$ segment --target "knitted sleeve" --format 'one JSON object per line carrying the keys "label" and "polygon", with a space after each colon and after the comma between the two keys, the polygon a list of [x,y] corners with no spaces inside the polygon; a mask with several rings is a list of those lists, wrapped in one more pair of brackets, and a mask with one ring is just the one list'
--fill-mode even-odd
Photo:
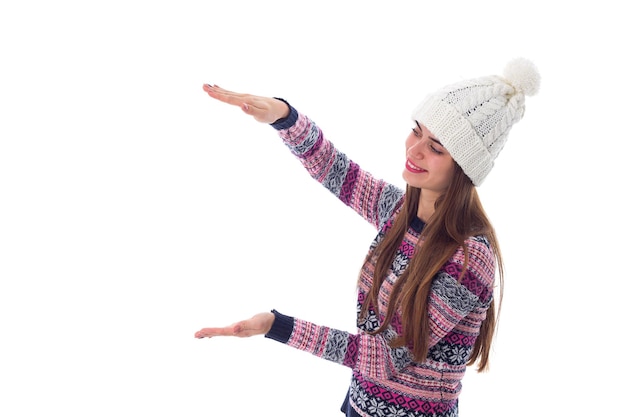
{"label": "knitted sleeve", "polygon": [[404,192],[395,186],[374,178],[343,153],[337,150],[333,144],[327,140],[317,125],[306,116],[297,112],[293,107],[289,106],[291,111],[288,116],[272,124],[288,148],[301,162],[309,174],[343,202],[354,210],[370,223],[379,228],[386,222],[401,202]]}
{"label": "knitted sleeve", "polygon": [[492,300],[495,275],[495,259],[492,251],[486,239],[477,237],[466,240],[468,256],[468,266],[466,272],[460,280],[465,258],[465,252],[460,248],[446,264],[432,281],[429,299],[430,339],[428,347],[432,347],[450,337],[454,334],[453,329],[463,328],[465,344],[468,350],[472,347],[479,333],[481,324],[486,316],[486,312]]}
{"label": "knitted sleeve", "polygon": [[355,334],[326,327],[285,315],[273,310],[276,318],[274,325],[266,337],[286,344],[297,349],[308,352],[321,358],[349,367],[367,377],[380,380],[388,379],[402,370],[412,360],[407,347],[397,348],[391,348],[388,343],[382,335]]}

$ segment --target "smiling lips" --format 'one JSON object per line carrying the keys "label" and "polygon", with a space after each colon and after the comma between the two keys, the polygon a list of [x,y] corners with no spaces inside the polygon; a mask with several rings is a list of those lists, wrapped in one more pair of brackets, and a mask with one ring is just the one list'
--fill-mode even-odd
{"label": "smiling lips", "polygon": [[427,171],[415,165],[409,160],[407,159],[405,166],[408,171],[414,173],[422,173],[427,172]]}

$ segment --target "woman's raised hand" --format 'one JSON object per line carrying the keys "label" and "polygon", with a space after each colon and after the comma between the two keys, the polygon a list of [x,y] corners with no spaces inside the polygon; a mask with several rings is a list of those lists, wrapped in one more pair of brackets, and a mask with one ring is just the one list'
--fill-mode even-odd
{"label": "woman's raised hand", "polygon": [[214,328],[203,328],[195,333],[195,338],[210,338],[216,336],[225,336],[248,337],[256,335],[265,335],[271,328],[274,322],[275,318],[274,314],[269,312],[260,313],[247,320],[240,321],[229,326]]}
{"label": "woman's raised hand", "polygon": [[257,96],[229,91],[215,85],[204,84],[203,89],[211,97],[225,103],[240,107],[245,113],[254,117],[258,122],[265,123],[272,123],[282,118],[287,117],[289,113],[289,107],[283,102],[274,98]]}

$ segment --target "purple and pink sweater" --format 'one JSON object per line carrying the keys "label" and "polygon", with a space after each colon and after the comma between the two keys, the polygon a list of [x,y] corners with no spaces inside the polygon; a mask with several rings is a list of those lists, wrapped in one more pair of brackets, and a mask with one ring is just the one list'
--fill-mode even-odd
{"label": "purple and pink sweater", "polygon": [[[390,348],[389,341],[402,332],[401,314],[397,311],[393,312],[392,325],[384,332],[375,336],[369,334],[379,327],[386,313],[390,293],[395,281],[404,271],[417,249],[417,243],[424,224],[416,217],[406,234],[379,294],[378,303],[379,315],[371,308],[365,321],[357,323],[357,334],[322,326],[275,312],[276,320],[267,337],[323,358],[351,368],[353,373],[348,395],[350,410],[362,416],[449,417],[458,416],[458,399],[467,362],[492,299],[495,273],[495,259],[488,242],[480,236],[466,240],[469,261],[466,275],[458,282],[465,258],[461,247],[439,272],[432,282],[428,311],[430,322],[429,350],[427,359],[420,363],[414,361],[408,347]],[[290,114],[272,125],[289,148],[300,160],[312,177],[318,181],[379,230],[369,250],[376,247],[392,224],[403,202],[404,191],[395,186],[374,178],[336,149],[313,122],[290,106]],[[374,264],[365,264],[358,282],[357,318],[367,293],[371,289]]]}

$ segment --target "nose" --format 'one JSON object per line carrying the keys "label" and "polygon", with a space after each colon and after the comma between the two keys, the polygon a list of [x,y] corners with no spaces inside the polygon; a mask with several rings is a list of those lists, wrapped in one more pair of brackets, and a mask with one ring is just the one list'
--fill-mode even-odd
{"label": "nose", "polygon": [[423,159],[424,155],[424,145],[425,141],[416,140],[416,141],[411,144],[410,143],[408,149],[407,147],[407,152],[408,156],[412,159]]}

